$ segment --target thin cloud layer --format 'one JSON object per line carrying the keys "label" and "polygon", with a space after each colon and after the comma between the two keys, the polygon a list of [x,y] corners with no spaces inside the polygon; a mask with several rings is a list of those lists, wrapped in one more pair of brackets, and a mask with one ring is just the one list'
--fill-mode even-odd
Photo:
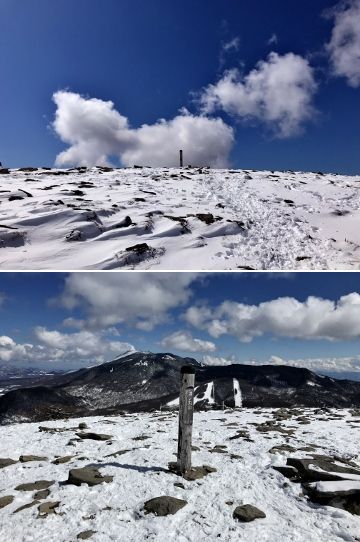
{"label": "thin cloud layer", "polygon": [[355,88],[360,86],[360,0],[347,0],[339,3],[332,11],[328,12],[328,16],[333,17],[335,21],[330,40],[326,47],[329,54],[332,67],[333,75],[346,78],[349,85]]}
{"label": "thin cloud layer", "polygon": [[53,128],[62,141],[70,146],[56,157],[57,166],[81,165],[86,166],[109,165],[110,157],[116,155],[123,166],[141,165],[170,167],[179,165],[178,150],[183,149],[186,163],[199,166],[224,167],[228,166],[228,158],[234,142],[233,130],[222,119],[193,115],[184,109],[175,117],[169,120],[161,119],[153,125],[145,124],[136,129],[131,128],[127,118],[115,110],[113,102],[92,98],[86,98],[76,93],[61,90],[55,93],[52,98],[57,106]]}
{"label": "thin cloud layer", "polygon": [[283,365],[309,369],[315,373],[331,375],[341,377],[342,374],[360,375],[360,356],[350,357],[318,358],[290,359],[284,359],[273,354],[268,360],[256,360],[252,359],[241,362],[233,356],[229,358],[225,357],[220,357],[208,355],[204,355],[201,362],[205,365],[214,365],[247,364],[257,366],[266,364],[277,365]]}
{"label": "thin cloud layer", "polygon": [[214,352],[216,349],[216,345],[210,341],[206,341],[192,337],[190,333],[186,331],[178,331],[171,334],[166,337],[161,341],[161,345],[166,348],[174,348],[181,351],[194,352]]}
{"label": "thin cloud layer", "polygon": [[56,302],[70,310],[80,306],[85,314],[85,320],[72,320],[65,322],[75,327],[103,328],[120,324],[130,325],[148,331],[169,318],[169,311],[188,302],[192,294],[190,286],[197,277],[195,273],[130,273],[73,273],[66,278],[64,290]]}
{"label": "thin cloud layer", "polygon": [[290,297],[285,297],[262,303],[258,305],[249,305],[228,301],[224,302],[216,308],[202,307],[190,307],[185,314],[186,322],[199,329],[205,330],[213,337],[217,338],[223,335],[230,335],[236,337],[242,342],[251,342],[254,338],[269,334],[276,336],[303,339],[348,340],[360,338],[360,296],[357,292],[340,297],[338,302],[311,296],[304,303]]}
{"label": "thin cloud layer", "polygon": [[260,61],[252,71],[246,75],[241,74],[237,69],[228,70],[217,83],[211,84],[205,89],[200,98],[200,102],[203,113],[210,114],[217,110],[222,110],[242,122],[255,122],[265,124],[278,138],[287,138],[299,134],[302,130],[305,123],[310,120],[316,113],[312,101],[317,88],[314,75],[314,71],[307,60],[301,56],[290,53],[281,56],[275,52],[271,52],[266,60]]}

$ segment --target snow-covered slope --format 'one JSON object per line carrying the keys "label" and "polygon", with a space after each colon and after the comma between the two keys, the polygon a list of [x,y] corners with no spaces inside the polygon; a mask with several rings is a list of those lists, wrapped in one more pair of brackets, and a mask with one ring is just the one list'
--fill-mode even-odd
{"label": "snow-covered slope", "polygon": [[360,176],[349,177],[333,174],[231,170],[143,168],[116,169],[108,168],[79,168],[72,170],[44,170],[26,171],[14,170],[0,175],[0,265],[2,269],[232,269],[242,268],[263,269],[360,269]]}
{"label": "snow-covered slope", "polygon": [[[294,411],[280,423],[283,433],[277,430],[258,430],[285,413],[280,411],[241,409],[222,412],[196,412],[194,416],[193,443],[196,448],[192,455],[192,465],[210,465],[218,470],[198,481],[187,481],[168,471],[168,463],[175,460],[178,422],[176,414],[155,413],[104,418],[87,418],[88,430],[113,435],[109,441],[84,440],[76,438],[77,426],[83,419],[61,420],[44,424],[48,428],[57,428],[58,432],[41,430],[36,423],[0,427],[0,457],[9,457],[16,460],[23,454],[46,456],[46,460],[15,463],[0,470],[0,497],[13,496],[15,500],[0,510],[0,537],[1,541],[22,542],[75,541],[79,532],[94,531],[91,540],[98,542],[150,540],[160,542],[174,541],[179,542],[218,540],[224,542],[257,541],[282,542],[349,542],[359,540],[360,518],[342,509],[310,503],[300,484],[289,481],[272,467],[285,465],[288,456],[311,457],[314,452],[349,459],[359,467],[360,459],[358,445],[360,437],[359,417],[346,410],[326,410],[321,413],[310,410]],[[86,467],[95,465],[103,475],[114,476],[113,481],[92,487],[68,485],[61,483],[67,480],[70,469]],[[146,500],[163,495],[184,499],[188,503],[174,515],[159,517],[144,514],[143,507]],[[33,502],[35,491],[14,490],[18,485],[41,480],[53,481],[49,488],[49,495],[31,507],[14,513],[20,507]],[[264,512],[267,517],[250,523],[241,523],[233,519],[234,508],[242,504],[252,504]],[[44,518],[39,517],[39,504],[50,501],[59,503],[54,513]],[[74,456],[66,463],[54,464],[55,457]],[[351,488],[358,483],[352,474]],[[294,451],[287,451],[285,446],[291,446]]]}

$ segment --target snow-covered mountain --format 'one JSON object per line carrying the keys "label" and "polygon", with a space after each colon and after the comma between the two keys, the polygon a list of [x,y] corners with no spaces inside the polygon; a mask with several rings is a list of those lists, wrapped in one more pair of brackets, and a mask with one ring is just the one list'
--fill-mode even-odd
{"label": "snow-covered mountain", "polygon": [[236,269],[360,269],[360,176],[284,171],[216,170],[205,168],[137,168],[117,169],[104,167],[90,168],[81,167],[68,170],[38,168],[0,169],[0,261],[2,269]]}
{"label": "snow-covered mountain", "polygon": [[60,375],[45,376],[32,385],[7,392],[0,399],[0,422],[30,421],[122,412],[146,411],[156,408],[170,408],[176,406],[178,400],[180,368],[184,365],[194,365],[196,373],[195,405],[197,409],[226,406],[235,407],[292,407],[296,406],[317,407],[331,406],[340,408],[360,406],[360,382],[345,381],[317,375],[306,369],[286,366],[272,365],[257,366],[238,364],[227,366],[203,366],[192,358],[185,358],[167,353],[135,352],[111,362]]}

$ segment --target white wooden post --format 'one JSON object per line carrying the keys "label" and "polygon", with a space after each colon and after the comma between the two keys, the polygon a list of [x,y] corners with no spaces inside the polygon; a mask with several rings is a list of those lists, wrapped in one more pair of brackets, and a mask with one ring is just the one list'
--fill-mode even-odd
{"label": "white wooden post", "polygon": [[182,366],[181,371],[180,398],[179,403],[179,428],[178,443],[177,468],[178,474],[183,475],[189,470],[191,469],[191,453],[192,437],[193,415],[194,390],[195,378],[195,369],[191,366]]}

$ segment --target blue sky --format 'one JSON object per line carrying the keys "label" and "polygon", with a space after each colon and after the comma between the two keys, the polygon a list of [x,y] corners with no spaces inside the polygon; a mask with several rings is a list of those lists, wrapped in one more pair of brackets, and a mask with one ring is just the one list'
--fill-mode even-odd
{"label": "blue sky", "polygon": [[168,351],[212,363],[244,362],[259,363],[289,363],[306,366],[320,372],[355,378],[360,376],[360,293],[358,273],[215,273],[211,274],[173,273],[140,273],[1,273],[0,284],[0,363],[7,365],[26,365],[70,369],[110,360],[131,348],[154,352]]}
{"label": "blue sky", "polygon": [[[350,0],[345,5],[327,0],[242,0],[184,0],[180,2],[165,0],[63,0],[56,2],[45,0],[0,0],[0,63],[1,69],[0,102],[0,159],[6,166],[37,165],[53,165],[57,156],[75,140],[85,146],[89,143],[83,131],[69,133],[69,128],[48,128],[54,119],[56,108],[51,96],[59,90],[66,90],[83,97],[113,102],[113,108],[126,118],[133,130],[145,124],[153,125],[160,117],[169,121],[177,116],[180,108],[186,107],[192,115],[221,118],[234,132],[234,143],[225,145],[219,164],[226,159],[237,168],[317,170],[358,174],[360,91],[359,61],[357,56],[359,0]],[[279,117],[264,123],[259,112],[263,107],[269,117],[274,118],[274,103],[252,93],[250,103],[236,101],[242,89],[251,90],[246,83],[246,77],[262,61],[268,66],[271,51],[281,60],[290,53],[296,56],[288,61],[299,61],[298,74],[300,81],[309,76],[308,84],[299,97],[302,113],[285,137],[279,137]],[[204,96],[204,90],[222,80],[226,70],[239,70],[234,88],[236,105],[217,98],[216,108],[204,112],[194,100],[194,92]],[[340,32],[348,10],[354,10],[349,18],[354,23],[351,65],[340,65],[337,54],[342,47],[333,39],[331,51],[327,48],[336,24]],[[96,154],[101,143],[95,140],[86,155],[72,154],[72,160],[92,164],[88,154],[98,161],[104,161],[102,151]],[[112,157],[112,144],[105,153],[114,164],[131,163],[134,153],[125,158],[123,147],[116,149]],[[296,108],[285,90],[284,101],[288,100],[285,115],[293,115]],[[63,98],[57,105],[59,116],[64,119],[68,110]],[[325,19],[324,11],[337,5],[337,15]],[[136,150],[142,153],[144,142],[139,132]],[[192,144],[196,136],[190,126],[188,138]],[[203,128],[208,133],[216,128],[210,123]],[[179,144],[175,134],[174,149]],[[204,155],[194,153],[194,160]],[[68,164],[68,156],[61,163]],[[98,124],[91,129],[96,133]]]}

